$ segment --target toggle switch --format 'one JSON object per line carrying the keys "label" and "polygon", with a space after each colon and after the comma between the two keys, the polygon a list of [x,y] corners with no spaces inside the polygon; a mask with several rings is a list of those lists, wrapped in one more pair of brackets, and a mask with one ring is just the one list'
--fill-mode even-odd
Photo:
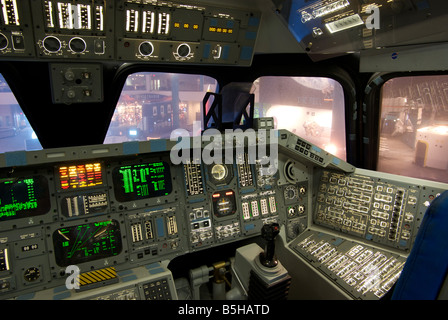
{"label": "toggle switch", "polygon": [[219,44],[215,46],[212,50],[212,55],[215,60],[216,60],[221,58],[222,50],[221,44],[220,46]]}

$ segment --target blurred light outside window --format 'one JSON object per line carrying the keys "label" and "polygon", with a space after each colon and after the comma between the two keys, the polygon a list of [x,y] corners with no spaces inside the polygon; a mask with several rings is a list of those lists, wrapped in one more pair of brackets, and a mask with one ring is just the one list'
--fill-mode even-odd
{"label": "blurred light outside window", "polygon": [[197,121],[203,122],[202,101],[207,91],[216,92],[218,84],[216,80],[210,77],[202,75],[168,73],[140,72],[129,75],[124,86],[111,121],[104,143],[118,143],[130,141],[145,141],[153,139],[169,139],[172,132],[178,129],[185,129],[193,136],[200,136],[202,128],[193,132],[193,123]]}
{"label": "blurred light outside window", "polygon": [[275,129],[286,129],[332,154],[346,161],[346,143],[344,94],[342,86],[335,80],[323,77],[300,77],[278,76],[266,76],[258,78],[255,82],[255,117],[274,117]]}
{"label": "blurred light outside window", "polygon": [[18,103],[8,84],[0,73],[0,153],[19,151],[24,151],[41,150],[42,147],[35,133]]}
{"label": "blurred light outside window", "polygon": [[377,170],[390,173],[448,183],[448,75],[437,75],[435,76],[418,76],[394,78],[387,81],[382,87],[380,127],[380,137],[379,154]]}

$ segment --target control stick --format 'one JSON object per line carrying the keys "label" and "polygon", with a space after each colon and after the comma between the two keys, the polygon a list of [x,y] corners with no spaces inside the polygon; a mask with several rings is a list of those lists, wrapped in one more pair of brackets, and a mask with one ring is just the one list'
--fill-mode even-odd
{"label": "control stick", "polygon": [[263,266],[271,268],[277,266],[278,262],[277,258],[275,254],[275,237],[279,234],[280,228],[278,223],[270,223],[272,224],[267,224],[262,227],[261,231],[261,235],[264,240],[266,240],[265,248],[264,252],[261,252],[259,256],[260,261]]}

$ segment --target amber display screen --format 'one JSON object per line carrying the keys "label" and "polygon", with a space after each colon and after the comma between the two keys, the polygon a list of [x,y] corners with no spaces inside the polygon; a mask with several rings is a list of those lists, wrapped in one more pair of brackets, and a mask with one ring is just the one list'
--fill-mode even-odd
{"label": "amber display screen", "polygon": [[58,168],[60,187],[64,190],[72,189],[98,186],[103,184],[102,166],[101,163],[86,163],[82,164],[79,164],[67,166],[61,166]]}

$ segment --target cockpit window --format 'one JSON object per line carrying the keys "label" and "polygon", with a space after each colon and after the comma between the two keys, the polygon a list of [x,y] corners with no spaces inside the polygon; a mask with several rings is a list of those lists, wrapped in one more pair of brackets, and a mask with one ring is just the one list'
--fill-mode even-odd
{"label": "cockpit window", "polygon": [[341,84],[332,79],[323,77],[298,77],[276,76],[259,77],[255,82],[255,117],[274,117],[275,129],[286,129],[333,154],[346,161],[345,124],[344,94]]}
{"label": "cockpit window", "polygon": [[42,147],[27,119],[4,77],[0,73],[0,153],[26,150],[24,151],[41,150]]}
{"label": "cockpit window", "polygon": [[448,183],[448,159],[447,155],[448,145],[448,75],[436,75],[434,76],[418,76],[394,78],[387,81],[382,88],[379,155],[377,170],[390,173]]}
{"label": "cockpit window", "polygon": [[218,84],[216,80],[210,77],[202,75],[147,72],[142,72],[129,75],[123,88],[109,127],[104,143],[117,143],[129,141],[144,141],[154,139],[169,139],[173,130],[186,129],[192,137],[200,135],[203,128],[196,125],[202,122],[203,117],[202,110],[202,101],[206,92],[216,92]]}

